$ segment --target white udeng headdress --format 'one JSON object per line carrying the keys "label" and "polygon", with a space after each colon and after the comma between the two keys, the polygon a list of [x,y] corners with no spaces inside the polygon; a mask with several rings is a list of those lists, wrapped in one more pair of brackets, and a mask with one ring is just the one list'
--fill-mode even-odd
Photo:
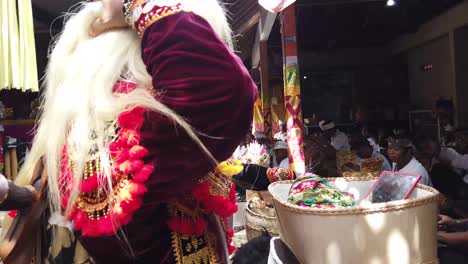
{"label": "white udeng headdress", "polygon": [[319,126],[322,131],[325,131],[335,128],[335,126],[334,122],[331,122],[327,123],[327,122],[323,120],[319,122]]}

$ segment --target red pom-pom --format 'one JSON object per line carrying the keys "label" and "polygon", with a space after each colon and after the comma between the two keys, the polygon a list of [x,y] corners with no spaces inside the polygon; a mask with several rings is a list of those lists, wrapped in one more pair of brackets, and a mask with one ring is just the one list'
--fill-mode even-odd
{"label": "red pom-pom", "polygon": [[97,175],[93,175],[95,176],[90,177],[82,182],[80,189],[81,192],[86,193],[96,190],[98,187],[98,180]]}
{"label": "red pom-pom", "polygon": [[118,134],[118,141],[117,139],[118,144],[122,147],[129,147],[137,145],[139,145],[140,141],[140,137],[139,133],[135,130],[131,129],[126,129],[124,128],[120,130]]}
{"label": "red pom-pom", "polygon": [[120,164],[130,159],[129,151],[125,149],[122,149],[118,150],[113,153],[112,152],[112,156],[117,164]]}
{"label": "red pom-pom", "polygon": [[142,203],[141,199],[136,198],[134,199],[128,200],[124,200],[120,202],[120,207],[122,208],[122,212],[124,212],[124,214],[130,214],[137,210],[141,205]]}
{"label": "red pom-pom", "polygon": [[108,147],[111,154],[112,155],[116,152],[120,150],[121,148],[120,144],[116,141],[112,141],[114,142],[109,143]]}
{"label": "red pom-pom", "polygon": [[141,169],[144,164],[143,161],[139,160],[128,160],[119,165],[119,170],[124,173],[126,174],[130,174]]}
{"label": "red pom-pom", "polygon": [[210,198],[210,192],[209,187],[210,189],[210,183],[208,182],[202,182],[204,183],[197,184],[193,187],[192,192],[193,197],[198,201],[203,202],[208,199]]}
{"label": "red pom-pom", "polygon": [[129,151],[129,153],[130,159],[134,159],[134,160],[138,159],[142,159],[144,157],[148,155],[149,151],[145,148],[139,145],[135,145],[137,146],[133,146]]}
{"label": "red pom-pom", "polygon": [[146,182],[154,170],[154,166],[152,165],[144,165],[139,171],[135,172],[134,176],[134,180],[141,183]]}
{"label": "red pom-pom", "polygon": [[237,249],[236,247],[232,245],[228,245],[228,251],[229,255],[233,254]]}
{"label": "red pom-pom", "polygon": [[19,211],[17,210],[11,210],[13,211],[9,211],[8,214],[9,217],[14,218],[16,217]]}
{"label": "red pom-pom", "polygon": [[147,192],[147,190],[146,186],[140,183],[133,182],[135,183],[129,183],[129,189],[132,194],[133,197],[138,196],[136,197],[140,197],[143,194]]}
{"label": "red pom-pom", "polygon": [[137,107],[133,109],[132,110],[121,113],[118,117],[118,123],[120,127],[125,128],[137,130],[139,130],[142,126],[144,122],[144,115],[145,109],[141,107]]}

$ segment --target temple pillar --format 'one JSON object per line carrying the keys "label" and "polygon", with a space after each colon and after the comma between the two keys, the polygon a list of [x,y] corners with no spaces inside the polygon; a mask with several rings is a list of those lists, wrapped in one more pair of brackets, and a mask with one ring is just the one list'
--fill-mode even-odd
{"label": "temple pillar", "polygon": [[289,151],[290,168],[302,174],[305,170],[303,147],[303,139],[304,131],[302,115],[302,100],[299,76],[297,47],[296,36],[296,21],[295,4],[292,4],[281,12],[281,25],[283,56],[283,61],[284,95],[286,112],[287,132],[287,139]]}

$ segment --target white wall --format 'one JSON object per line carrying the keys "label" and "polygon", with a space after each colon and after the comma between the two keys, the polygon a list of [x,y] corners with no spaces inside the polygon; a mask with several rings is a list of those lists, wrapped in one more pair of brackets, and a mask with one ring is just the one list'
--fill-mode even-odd
{"label": "white wall", "polygon": [[[450,43],[448,35],[444,35],[421,46],[408,51],[408,73],[410,89],[410,101],[413,106],[419,109],[431,109],[435,101],[440,96],[454,99],[455,95],[455,89],[453,75],[452,58],[450,52]],[[426,64],[431,64],[433,68],[427,71],[423,71],[421,67]]]}
{"label": "white wall", "polygon": [[[419,29],[416,33],[402,36],[390,44],[390,49],[394,54],[407,53],[408,57],[410,90],[412,104],[419,108],[431,109],[435,99],[439,96],[444,96],[453,99],[458,113],[455,120],[460,124],[468,124],[468,116],[459,113],[467,112],[463,108],[461,102],[468,102],[468,94],[462,89],[468,89],[462,82],[458,81],[457,74],[466,74],[457,69],[455,56],[460,53],[455,50],[454,31],[468,24],[468,0],[466,0],[423,25]],[[433,64],[433,69],[426,72],[420,70],[420,66],[427,63]],[[457,65],[461,65],[459,61]]]}
{"label": "white wall", "polygon": [[416,33],[412,34],[407,34],[399,38],[392,43],[391,46],[393,53],[399,53],[422,45],[425,43],[440,37],[458,28],[468,24],[468,0],[466,0],[452,8],[446,12],[436,17],[430,21],[422,25]]}

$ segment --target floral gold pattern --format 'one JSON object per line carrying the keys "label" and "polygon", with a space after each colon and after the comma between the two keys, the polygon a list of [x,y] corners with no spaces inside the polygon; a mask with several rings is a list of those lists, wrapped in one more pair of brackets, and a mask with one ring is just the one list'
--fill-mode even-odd
{"label": "floral gold pattern", "polygon": [[172,238],[172,245],[176,261],[176,263],[185,264],[211,264],[220,263],[216,255],[214,248],[214,243],[213,239],[210,235],[206,233],[202,236],[198,237],[191,235],[182,235],[173,231],[171,234]]}
{"label": "floral gold pattern", "polygon": [[356,154],[350,151],[340,151],[336,153],[336,159],[337,167],[339,172],[342,173],[343,168],[345,164],[350,163],[354,164],[356,160]]}
{"label": "floral gold pattern", "polygon": [[183,9],[182,5],[176,1],[168,0],[149,0],[143,1],[139,0],[141,1],[136,1],[131,4],[128,11],[125,12],[126,16],[126,20],[128,24],[134,28],[141,37],[146,28],[155,22],[167,16],[181,12]]}
{"label": "floral gold pattern", "polygon": [[371,158],[367,159],[363,159],[360,161],[361,165],[361,171],[363,174],[366,173],[380,173],[382,170],[382,165],[384,160],[381,158]]}
{"label": "floral gold pattern", "polygon": [[289,169],[279,168],[271,168],[267,169],[267,176],[271,184],[272,183],[277,181],[288,180],[293,180],[295,175],[293,171]]}

